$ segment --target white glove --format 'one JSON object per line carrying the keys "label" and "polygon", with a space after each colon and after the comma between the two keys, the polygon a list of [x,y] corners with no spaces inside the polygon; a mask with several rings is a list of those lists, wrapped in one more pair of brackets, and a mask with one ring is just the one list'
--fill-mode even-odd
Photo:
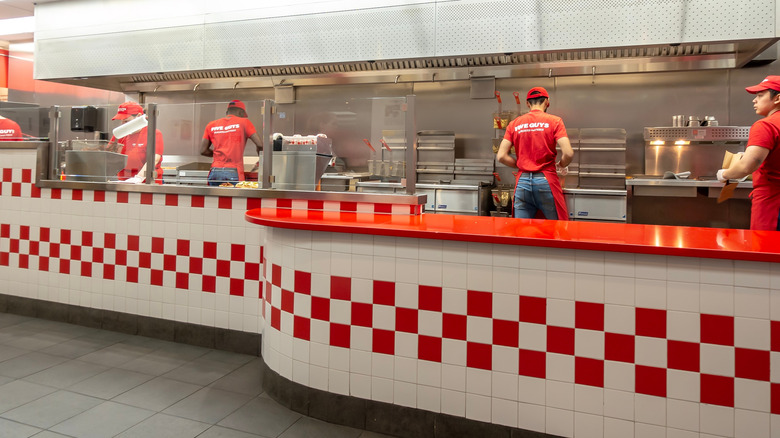
{"label": "white glove", "polygon": [[560,162],[556,163],[556,169],[557,173],[561,176],[566,176],[568,173],[568,166],[564,167],[561,167],[559,163]]}
{"label": "white glove", "polygon": [[728,179],[723,176],[723,174],[726,169],[719,169],[717,172],[716,177],[719,182],[724,182],[724,183],[728,181]]}
{"label": "white glove", "polygon": [[140,176],[137,173],[136,175],[126,180],[125,182],[135,184],[140,184],[145,182],[145,178]]}

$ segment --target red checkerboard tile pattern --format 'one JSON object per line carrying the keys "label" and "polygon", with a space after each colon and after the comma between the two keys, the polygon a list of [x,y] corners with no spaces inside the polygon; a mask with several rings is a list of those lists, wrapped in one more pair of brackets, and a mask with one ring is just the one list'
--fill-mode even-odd
{"label": "red checkerboard tile pattern", "polygon": [[[0,224],[0,267],[7,267],[50,272],[131,283],[139,283],[148,279],[150,285],[202,291],[212,293],[228,293],[234,296],[258,297],[262,294],[260,278],[260,262],[251,262],[246,245],[156,237],[144,238],[139,236],[21,225]],[[230,254],[229,258],[219,258],[217,254]]]}
{"label": "red checkerboard tile pattern", "polygon": [[[553,325],[547,321],[548,298],[519,296],[519,321],[499,319],[493,315],[492,292],[467,290],[466,314],[442,312],[442,287],[418,286],[416,309],[396,305],[396,283],[373,280],[371,293],[360,295],[372,297],[369,303],[353,299],[351,278],[331,276],[329,296],[312,296],[311,273],[294,270],[293,290],[281,289],[284,269],[272,263],[265,279],[262,315],[270,318],[270,327],[281,332],[284,318],[292,318],[291,337],[311,341],[312,322],[328,328],[325,338],[330,346],[350,348],[353,327],[372,330],[371,349],[373,353],[394,354],[399,333],[417,335],[417,360],[443,362],[443,342],[457,340],[465,353],[467,367],[492,371],[494,348],[515,348],[519,363],[516,373],[522,376],[543,379],[548,378],[548,361],[555,355],[573,356],[574,371],[568,382],[602,388],[608,387],[605,378],[609,364],[631,365],[634,370],[633,390],[638,394],[666,397],[671,384],[667,376],[672,372],[698,380],[700,390],[687,400],[735,408],[735,389],[745,380],[760,385],[771,398],[771,405],[764,410],[780,415],[780,383],[770,380],[772,355],[780,350],[780,321],[771,321],[771,333],[765,333],[771,340],[771,348],[764,350],[735,346],[735,317],[704,314],[698,315],[701,337],[700,342],[685,342],[667,338],[667,310],[636,308],[633,334],[605,332],[605,304],[575,301],[574,323],[570,326]],[[535,325],[546,331],[546,345],[540,348],[528,348],[526,339]],[[713,363],[702,351],[716,347],[734,362],[725,366]],[[334,317],[334,307],[343,303],[349,311],[348,322]],[[657,357],[645,358],[637,354],[645,347],[661,349]],[[431,320],[432,314],[438,314],[441,326],[432,331],[426,322]],[[379,314],[390,315],[394,323],[389,327],[378,318]],[[486,327],[490,333],[473,333]],[[311,312],[296,310],[297,304]],[[581,347],[577,340],[589,344]],[[490,342],[480,341],[487,336]]]}
{"label": "red checkerboard tile pattern", "polygon": [[[328,211],[414,215],[420,215],[423,211],[423,205],[414,205],[379,203],[364,203],[344,201],[330,201],[258,198],[224,197],[218,197],[218,209],[239,209],[270,208],[303,209],[319,211]],[[78,201],[106,202],[106,191],[86,191],[79,189],[41,189],[34,185],[32,169],[22,169],[0,168],[0,196],[60,199]],[[169,194],[162,194],[140,193],[140,201],[141,205],[153,205],[178,206],[180,202],[179,197],[189,199],[190,203],[183,202],[182,205],[200,208],[205,207],[205,196],[196,196]],[[116,203],[129,203],[129,192],[116,192]]]}

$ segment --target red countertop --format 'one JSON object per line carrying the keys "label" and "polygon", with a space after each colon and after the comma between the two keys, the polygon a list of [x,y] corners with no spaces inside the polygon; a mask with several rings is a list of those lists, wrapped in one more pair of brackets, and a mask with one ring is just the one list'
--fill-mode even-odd
{"label": "red countertop", "polygon": [[278,228],[415,238],[576,249],[662,255],[770,262],[780,262],[780,232],[709,228],[571,221],[555,221],[539,219],[522,219],[476,216],[432,214],[414,215],[401,215],[260,208],[246,212],[246,220],[255,224]]}

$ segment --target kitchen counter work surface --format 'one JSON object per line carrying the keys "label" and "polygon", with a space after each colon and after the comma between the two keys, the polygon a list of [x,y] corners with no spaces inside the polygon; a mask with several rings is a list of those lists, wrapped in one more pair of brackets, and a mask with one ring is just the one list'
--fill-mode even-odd
{"label": "kitchen counter work surface", "polygon": [[259,208],[247,211],[245,218],[249,223],[278,228],[415,238],[518,245],[675,256],[770,262],[780,262],[780,232],[730,229],[570,221],[554,221],[539,219],[521,219],[477,216],[425,214],[414,216],[362,213],[329,212],[289,209]]}
{"label": "kitchen counter work surface", "polygon": [[[720,182],[715,179],[666,179],[659,177],[628,177],[626,180],[626,186],[657,186],[680,187],[723,187],[724,183]],[[738,183],[737,188],[742,188],[753,189],[752,181],[744,181]]]}

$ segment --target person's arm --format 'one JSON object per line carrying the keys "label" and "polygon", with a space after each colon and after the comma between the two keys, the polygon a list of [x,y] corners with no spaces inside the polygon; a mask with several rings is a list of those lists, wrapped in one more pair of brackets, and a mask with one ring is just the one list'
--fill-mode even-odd
{"label": "person's arm", "polygon": [[724,181],[731,179],[740,179],[752,173],[759,168],[768,155],[769,149],[758,146],[748,146],[746,149],[744,154],[732,165],[727,169],[720,169],[717,173],[717,177],[719,181]]}
{"label": "person's arm", "polygon": [[500,144],[499,149],[497,153],[497,160],[501,163],[509,167],[517,168],[516,159],[509,154],[510,149],[512,145],[512,142],[504,138]]}
{"label": "person's arm", "polygon": [[207,138],[203,138],[201,142],[200,149],[200,154],[204,156],[211,157],[213,156],[213,151],[210,147],[211,145],[211,141]]}
{"label": "person's arm", "polygon": [[[146,169],[146,163],[144,163],[144,164],[141,169],[140,169],[136,175],[137,177],[141,178],[142,181],[145,181]],[[162,155],[156,154],[155,155],[155,168],[160,164],[162,157]]]}
{"label": "person's arm", "polygon": [[561,150],[561,156],[559,161],[557,164],[562,168],[568,167],[574,156],[574,152],[568,137],[562,137],[557,140],[557,145]]}
{"label": "person's arm", "polygon": [[120,146],[120,145],[117,140],[116,137],[112,136],[109,142],[106,146],[106,151],[115,152],[119,152]]}
{"label": "person's arm", "polygon": [[261,139],[257,133],[253,133],[249,138],[256,146],[257,153],[258,153],[263,150],[263,143]]}

